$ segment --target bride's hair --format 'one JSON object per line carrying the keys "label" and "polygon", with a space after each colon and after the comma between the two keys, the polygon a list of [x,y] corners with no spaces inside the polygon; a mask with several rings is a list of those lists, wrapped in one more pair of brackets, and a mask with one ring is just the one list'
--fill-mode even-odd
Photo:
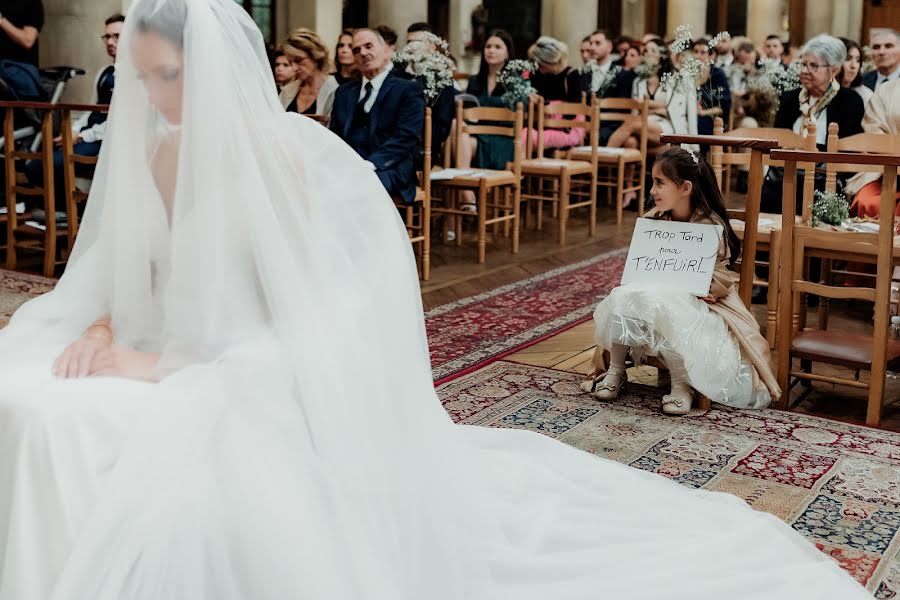
{"label": "bride's hair", "polygon": [[663,175],[679,185],[688,180],[693,185],[690,200],[692,210],[723,225],[729,252],[729,265],[733,266],[740,255],[741,243],[730,224],[723,198],[713,174],[708,164],[700,154],[677,147],[673,147],[659,155],[655,164]]}
{"label": "bride's hair", "polygon": [[136,20],[136,30],[141,33],[155,33],[170,41],[181,49],[184,44],[184,31],[187,18],[187,7],[184,0],[169,0],[162,2],[151,0],[138,1],[129,14],[129,19]]}

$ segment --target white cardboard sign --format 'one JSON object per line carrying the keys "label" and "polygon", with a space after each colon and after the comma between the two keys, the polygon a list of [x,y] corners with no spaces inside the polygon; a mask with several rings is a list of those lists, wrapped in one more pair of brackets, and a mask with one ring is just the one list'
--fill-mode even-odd
{"label": "white cardboard sign", "polygon": [[706,296],[709,291],[723,229],[721,225],[665,221],[638,217],[621,281],[622,285],[633,283],[651,283],[683,290],[698,296]]}

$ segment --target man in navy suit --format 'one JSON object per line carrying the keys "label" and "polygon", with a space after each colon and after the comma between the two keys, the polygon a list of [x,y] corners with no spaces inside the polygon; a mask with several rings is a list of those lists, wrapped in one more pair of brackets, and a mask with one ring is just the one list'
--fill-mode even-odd
{"label": "man in navy suit", "polygon": [[330,127],[369,163],[389,193],[400,196],[404,202],[411,203],[415,197],[417,181],[416,170],[421,136],[424,123],[424,99],[422,87],[417,82],[402,79],[391,74],[390,52],[382,37],[372,29],[357,29],[353,36],[353,51],[362,79],[342,85],[336,92]]}
{"label": "man in navy suit", "polygon": [[897,31],[881,31],[874,35],[871,42],[872,56],[876,69],[865,74],[862,79],[862,83],[874,91],[880,84],[900,78],[900,46]]}

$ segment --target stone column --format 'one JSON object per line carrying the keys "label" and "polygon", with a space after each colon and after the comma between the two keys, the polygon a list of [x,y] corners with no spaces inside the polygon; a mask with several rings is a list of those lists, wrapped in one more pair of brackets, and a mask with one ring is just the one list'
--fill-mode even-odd
{"label": "stone column", "polygon": [[[829,33],[832,31],[833,17],[838,4],[843,4],[836,2],[817,2],[807,0],[804,28],[805,34],[805,41],[821,33]],[[847,25],[845,24],[840,28],[842,29]],[[837,32],[832,35],[840,35]]]}
{"label": "stone column", "polygon": [[[408,26],[415,22],[427,22],[428,10],[427,0],[369,0],[369,25],[373,27],[384,24],[393,28],[398,33],[398,47],[405,45],[405,37]],[[325,3],[332,4],[340,4],[332,0],[319,0]]]}
{"label": "stone column", "polygon": [[279,2],[276,17],[276,37],[273,41],[277,44],[287,38],[292,30],[301,27],[306,27],[318,33],[328,48],[333,50],[342,27],[342,13],[341,4],[332,0],[290,0],[286,2]]}
{"label": "stone column", "polygon": [[863,4],[862,0],[843,0],[845,1],[832,3],[832,18],[830,27],[817,33],[827,32],[832,35],[844,37],[858,41],[861,41],[861,35]]}
{"label": "stone column", "polygon": [[645,20],[645,0],[621,0],[622,4],[622,34],[640,40],[646,32],[647,34]]}
{"label": "stone column", "polygon": [[470,56],[466,54],[465,47],[472,38],[473,34],[471,22],[471,14],[476,7],[481,4],[481,0],[449,0],[449,29],[448,42],[451,54],[457,58],[457,65],[460,70],[467,73],[473,73],[477,71],[481,59],[477,54]]}
{"label": "stone column", "polygon": [[70,102],[92,102],[96,101],[93,83],[96,74],[111,63],[100,38],[104,30],[104,21],[113,14],[125,11],[131,2],[127,0],[92,0],[88,2],[72,2],[68,0],[44,0],[45,16],[45,25],[40,35],[40,65],[44,67],[64,65],[84,68],[87,72],[85,76],[78,77],[69,83],[62,100]]}
{"label": "stone column", "polygon": [[[748,13],[747,36],[758,48],[762,48],[766,37],[772,34],[779,35],[784,40],[788,39],[787,33],[783,28],[782,16],[784,11],[785,0],[748,0],[747,15]],[[807,16],[811,6],[815,6],[818,10],[825,6],[826,2],[807,2]]]}
{"label": "stone column", "polygon": [[578,69],[581,65],[581,61],[578,53],[581,40],[595,29],[598,16],[598,0],[566,0],[562,2],[558,0],[542,0],[542,34],[552,36],[567,44],[569,49],[569,64]]}
{"label": "stone column", "polygon": [[696,38],[707,33],[706,20],[707,0],[668,0],[667,11],[667,30],[664,34],[669,37],[674,36],[675,29],[681,25],[686,25],[691,27]]}

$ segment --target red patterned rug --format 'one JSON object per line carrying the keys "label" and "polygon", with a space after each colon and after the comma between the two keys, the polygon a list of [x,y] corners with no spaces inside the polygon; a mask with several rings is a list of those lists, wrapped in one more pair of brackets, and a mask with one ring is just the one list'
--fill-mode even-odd
{"label": "red patterned rug", "polygon": [[581,262],[563,267],[480,294],[434,308],[425,313],[434,379],[438,385],[465,374],[589,319],[600,300],[619,284],[627,249],[609,252]]}
{"label": "red patterned rug", "polygon": [[684,486],[730,493],[742,498],[756,510],[766,511],[785,521],[838,563],[878,598],[897,598],[900,587],[900,437],[898,433],[840,423],[806,415],[772,410],[740,410],[717,407],[705,414],[697,410],[682,418],[667,417],[660,412],[661,388],[630,384],[617,402],[599,403],[579,389],[581,375],[501,361],[479,370],[437,387],[443,404],[456,422],[491,427],[517,428],[536,431],[595,454],[673,479]]}

